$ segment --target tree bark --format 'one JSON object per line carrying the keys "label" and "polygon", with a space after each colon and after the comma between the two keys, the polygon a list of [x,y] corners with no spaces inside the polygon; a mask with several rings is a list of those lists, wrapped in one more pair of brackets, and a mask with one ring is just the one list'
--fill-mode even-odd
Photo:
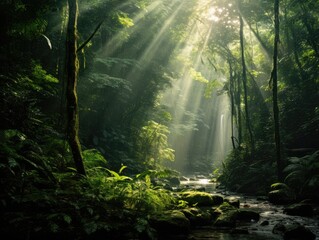
{"label": "tree bark", "polygon": [[280,40],[279,39],[279,0],[275,0],[274,5],[275,23],[274,21],[275,27],[274,52],[273,57],[273,68],[271,76],[272,80],[273,96],[273,112],[274,116],[275,136],[276,154],[277,168],[277,172],[279,181],[283,181],[283,163],[281,157],[281,149],[280,130],[279,117],[278,96],[278,45]]}
{"label": "tree bark", "polygon": [[228,59],[229,69],[229,94],[231,102],[231,138],[233,149],[236,149],[235,143],[234,128],[234,120],[235,110],[234,93],[234,82],[233,73],[232,64],[230,59]]}
{"label": "tree bark", "polygon": [[78,134],[79,128],[78,102],[77,97],[77,87],[78,73],[79,63],[77,55],[77,27],[78,7],[77,0],[68,0],[69,14],[68,24],[67,29],[66,52],[66,63],[67,85],[66,93],[67,103],[67,130],[68,140],[73,156],[76,168],[78,173],[82,175],[86,175],[83,160],[79,138]]}
{"label": "tree bark", "polygon": [[244,98],[245,109],[246,121],[246,127],[248,131],[251,147],[252,151],[250,152],[253,153],[254,149],[253,135],[252,132],[251,126],[249,113],[248,108],[248,100],[247,81],[247,74],[245,58],[244,49],[244,44],[243,25],[244,25],[242,16],[239,13],[240,25],[240,42],[241,50],[242,70],[242,78],[243,82]]}
{"label": "tree bark", "polygon": [[237,111],[237,115],[238,133],[238,141],[239,147],[242,143],[242,138],[243,140],[242,133],[242,119],[241,102],[241,79],[239,74],[237,77],[237,88],[236,95]]}

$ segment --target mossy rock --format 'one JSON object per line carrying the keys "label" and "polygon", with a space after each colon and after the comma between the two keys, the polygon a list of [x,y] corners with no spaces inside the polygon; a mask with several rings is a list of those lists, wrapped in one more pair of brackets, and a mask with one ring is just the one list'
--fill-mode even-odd
{"label": "mossy rock", "polygon": [[223,213],[230,211],[236,210],[237,211],[238,209],[229,203],[228,202],[224,202],[214,211],[217,211]]}
{"label": "mossy rock", "polygon": [[199,226],[208,225],[210,224],[212,220],[212,216],[210,212],[209,211],[205,211],[198,208],[189,208],[181,210],[189,220],[192,226]]}
{"label": "mossy rock", "polygon": [[216,210],[215,208],[214,214],[216,218],[215,223],[214,221],[214,226],[218,227],[227,228],[232,228],[236,226],[236,222],[238,215],[238,209],[227,202],[222,203]]}
{"label": "mossy rock", "polygon": [[205,192],[195,191],[187,191],[180,193],[180,195],[181,199],[188,202],[190,205],[203,206],[212,206],[221,204],[223,201],[223,197],[219,195],[213,195],[209,193]]}
{"label": "mossy rock", "polygon": [[231,205],[237,208],[241,207],[240,206],[240,202],[238,198],[232,197],[227,197],[229,198],[225,198],[224,201],[229,203]]}
{"label": "mossy rock", "polygon": [[183,234],[188,233],[188,232],[190,228],[190,222],[183,212],[176,210],[172,210],[174,211],[168,211],[160,215],[154,216],[151,217],[150,221],[150,225],[155,229],[156,229],[159,235],[174,234]]}
{"label": "mossy rock", "polygon": [[236,227],[236,221],[238,213],[238,211],[236,210],[231,210],[233,211],[229,211],[222,214],[215,220],[214,225],[214,226],[218,227],[227,228],[232,228]]}

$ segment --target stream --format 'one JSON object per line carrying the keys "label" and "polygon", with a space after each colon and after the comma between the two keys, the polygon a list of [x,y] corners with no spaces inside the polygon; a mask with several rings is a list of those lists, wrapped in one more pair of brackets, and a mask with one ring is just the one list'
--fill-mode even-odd
{"label": "stream", "polygon": [[236,234],[232,233],[229,229],[218,229],[215,227],[209,226],[197,227],[191,231],[187,239],[190,240],[239,240],[261,240],[282,239],[284,238],[280,235],[272,233],[274,226],[278,223],[289,224],[298,223],[312,231],[316,236],[316,240],[319,240],[319,216],[309,217],[292,216],[283,213],[284,206],[280,205],[275,205],[267,201],[266,197],[249,196],[227,191],[218,188],[218,184],[214,182],[210,182],[208,178],[200,177],[198,178],[191,178],[181,181],[181,186],[192,189],[196,189],[211,193],[222,195],[225,198],[232,198],[239,199],[240,203],[240,208],[247,208],[255,211],[259,213],[260,217],[259,221],[247,223],[241,223],[236,228]]}

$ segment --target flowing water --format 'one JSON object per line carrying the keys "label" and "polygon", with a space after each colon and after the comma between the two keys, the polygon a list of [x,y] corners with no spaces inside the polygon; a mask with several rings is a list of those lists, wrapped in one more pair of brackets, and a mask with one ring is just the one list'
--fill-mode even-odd
{"label": "flowing water", "polygon": [[283,213],[283,206],[279,205],[274,205],[270,203],[264,198],[259,198],[255,196],[248,196],[236,193],[229,192],[218,188],[218,183],[212,182],[208,179],[201,176],[199,178],[195,177],[191,177],[187,180],[181,182],[181,186],[193,189],[205,190],[207,192],[219,194],[225,197],[229,197],[239,199],[240,203],[240,208],[245,208],[253,210],[260,214],[259,222],[241,223],[237,227],[237,229],[248,230],[249,234],[245,233],[242,234],[238,233],[232,233],[228,230],[223,230],[210,226],[201,227],[193,229],[192,230],[188,238],[190,240],[199,240],[203,239],[208,240],[262,240],[283,239],[282,236],[271,233],[274,227],[278,223],[290,224],[297,223],[309,229],[317,236],[315,240],[319,240],[319,216],[311,217],[290,216]]}

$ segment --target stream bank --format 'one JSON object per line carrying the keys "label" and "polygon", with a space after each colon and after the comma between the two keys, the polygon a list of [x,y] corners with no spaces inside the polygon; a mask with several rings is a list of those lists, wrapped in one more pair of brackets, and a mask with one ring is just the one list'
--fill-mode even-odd
{"label": "stream bank", "polygon": [[258,213],[260,217],[246,221],[236,221],[235,225],[230,227],[226,225],[221,227],[214,224],[208,224],[196,226],[191,226],[190,231],[187,235],[175,235],[169,237],[165,236],[165,239],[212,240],[233,240],[237,239],[244,240],[287,239],[314,239],[319,240],[319,224],[318,205],[312,205],[314,213],[312,216],[295,216],[284,213],[288,205],[276,205],[269,202],[267,197],[249,196],[232,192],[229,192],[224,189],[220,188],[216,182],[210,182],[209,179],[202,176],[197,177],[183,178],[178,188],[178,190],[202,191],[214,195],[219,195],[226,199],[239,203],[239,209]]}

